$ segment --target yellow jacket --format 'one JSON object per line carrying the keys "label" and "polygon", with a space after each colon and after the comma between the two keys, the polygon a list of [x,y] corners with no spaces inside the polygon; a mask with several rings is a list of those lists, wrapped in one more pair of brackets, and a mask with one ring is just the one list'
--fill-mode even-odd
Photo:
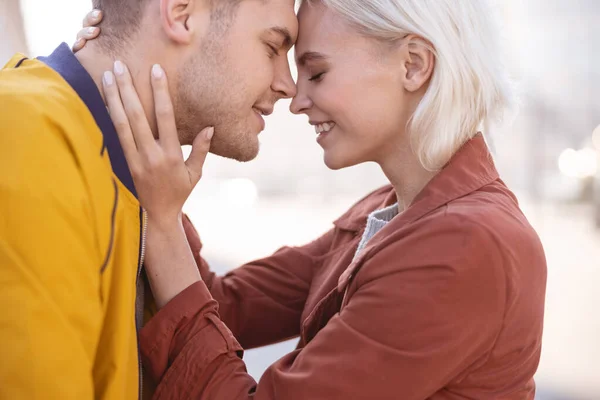
{"label": "yellow jacket", "polygon": [[136,327],[143,318],[143,278],[137,286],[143,257],[144,215],[137,200],[134,187],[114,129],[96,86],[64,43],[49,58],[30,60],[16,54],[0,73],[0,277],[0,399],[138,399],[141,386]]}

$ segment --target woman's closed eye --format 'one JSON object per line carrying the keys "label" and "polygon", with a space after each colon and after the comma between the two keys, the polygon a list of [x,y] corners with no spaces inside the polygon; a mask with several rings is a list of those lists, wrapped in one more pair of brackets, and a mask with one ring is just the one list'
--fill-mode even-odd
{"label": "woman's closed eye", "polygon": [[322,80],[323,76],[325,73],[326,72],[322,72],[311,76],[309,79],[309,81],[313,82],[317,82],[321,80]]}

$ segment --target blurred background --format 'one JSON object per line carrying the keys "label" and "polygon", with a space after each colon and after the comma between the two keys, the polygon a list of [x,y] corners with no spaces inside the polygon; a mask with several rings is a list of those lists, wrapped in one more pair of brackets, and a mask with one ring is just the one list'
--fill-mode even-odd
{"label": "blurred background", "polygon": [[[511,123],[488,132],[501,175],[519,197],[522,207],[542,238],[548,258],[548,281],[543,355],[537,376],[539,400],[600,400],[600,201],[600,0],[501,0],[498,4],[504,23],[503,33],[509,67],[518,84],[521,101],[519,114]],[[215,271],[222,273],[252,259],[268,255],[281,246],[305,244],[327,230],[334,219],[365,194],[387,182],[375,165],[365,165],[337,172],[329,171],[322,162],[322,152],[306,119],[289,113],[289,102],[281,102],[267,122],[267,129],[261,135],[261,155],[247,165],[211,156],[205,167],[205,176],[185,206],[199,230],[205,245],[205,254]],[[30,56],[47,55],[62,41],[72,43],[91,2],[78,0],[0,0],[0,65],[18,50]],[[245,357],[250,372],[258,379],[266,367],[295,346],[295,340],[248,352]]]}

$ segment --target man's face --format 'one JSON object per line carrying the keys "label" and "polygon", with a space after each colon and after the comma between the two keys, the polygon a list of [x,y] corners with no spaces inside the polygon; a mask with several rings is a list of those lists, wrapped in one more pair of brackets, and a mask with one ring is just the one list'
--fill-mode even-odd
{"label": "man's face", "polygon": [[264,128],[263,115],[270,115],[277,100],[294,96],[296,89],[290,71],[287,54],[296,39],[298,26],[292,0],[244,0],[238,6],[227,29],[212,28],[203,38],[199,49],[179,69],[174,97],[174,107],[182,144],[190,144],[201,129],[206,126],[215,126],[215,132],[211,146],[212,153],[241,161],[249,161],[257,156],[259,148],[258,135]]}

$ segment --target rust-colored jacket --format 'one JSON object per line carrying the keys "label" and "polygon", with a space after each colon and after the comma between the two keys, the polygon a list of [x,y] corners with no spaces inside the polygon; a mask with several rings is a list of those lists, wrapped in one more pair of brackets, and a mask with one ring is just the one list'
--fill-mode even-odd
{"label": "rust-colored jacket", "polygon": [[[370,212],[396,202],[392,187],[383,188],[366,197],[335,222],[332,230],[303,248],[283,248],[272,256],[241,267],[223,277],[214,276],[199,255],[200,241],[188,220],[186,228],[205,282],[195,283],[166,305],[141,332],[141,348],[144,364],[158,384],[156,399],[278,400],[359,399],[421,400],[462,399],[534,399],[534,376],[540,357],[546,278],[546,261],[540,240],[518,207],[516,198],[499,178],[481,134],[466,144],[416,198],[411,206],[382,229],[353,262],[353,256]],[[297,350],[284,356],[267,370],[258,384],[246,373],[240,349],[261,346],[301,335]]]}

